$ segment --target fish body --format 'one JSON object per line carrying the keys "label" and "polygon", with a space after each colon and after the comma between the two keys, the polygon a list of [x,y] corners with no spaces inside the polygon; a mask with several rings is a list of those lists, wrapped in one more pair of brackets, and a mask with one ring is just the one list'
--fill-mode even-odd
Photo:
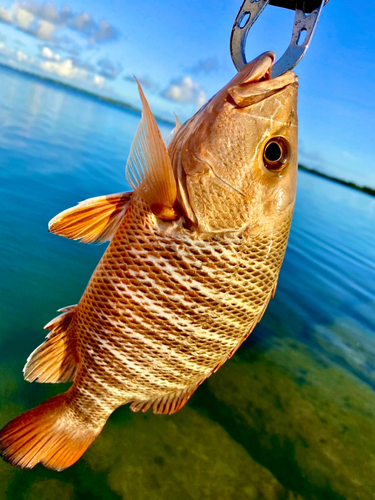
{"label": "fish body", "polygon": [[142,92],[143,114],[127,165],[128,178],[135,191],[91,199],[57,216],[51,223],[51,232],[87,242],[111,240],[79,303],[62,310],[62,314],[45,327],[51,332],[44,343],[31,354],[25,367],[25,378],[30,381],[49,382],[74,381],[68,391],[17,417],[0,432],[0,446],[3,457],[15,466],[32,467],[39,462],[49,468],[62,470],[75,462],[97,436],[114,410],[127,402],[134,411],[152,409],[157,413],[174,413],[182,407],[201,383],[225,362],[249,335],[262,316],[275,290],[288,239],[295,198],[297,158],[296,76],[290,72],[274,80],[269,80],[274,57],[273,53],[266,53],[250,63],[190,120],[177,130],[167,151]]}

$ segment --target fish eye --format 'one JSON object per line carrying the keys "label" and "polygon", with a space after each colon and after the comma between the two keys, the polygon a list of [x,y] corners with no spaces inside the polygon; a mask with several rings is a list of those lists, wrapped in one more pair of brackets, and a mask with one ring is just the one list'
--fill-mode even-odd
{"label": "fish eye", "polygon": [[288,141],[282,137],[274,137],[267,142],[264,148],[263,153],[263,159],[265,167],[269,170],[279,172],[283,170],[287,166],[290,153],[289,155],[290,150]]}

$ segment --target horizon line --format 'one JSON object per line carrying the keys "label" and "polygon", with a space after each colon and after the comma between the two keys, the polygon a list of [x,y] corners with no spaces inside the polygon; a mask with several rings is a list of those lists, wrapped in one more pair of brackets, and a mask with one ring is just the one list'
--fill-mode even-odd
{"label": "horizon line", "polygon": [[[31,71],[23,69],[18,68],[0,61],[0,67],[1,67],[23,74],[47,81],[87,95],[106,102],[115,106],[123,108],[141,115],[143,110],[125,101],[106,96],[88,89],[83,88],[58,79],[56,79],[48,75],[44,75]],[[157,120],[166,123],[170,125],[175,125],[174,121],[164,117],[154,115]]]}
{"label": "horizon line", "polygon": [[[0,60],[0,67],[36,78],[55,84],[86,95],[124,109],[131,112],[141,115],[143,110],[127,102],[108,97],[90,90],[79,87],[61,80],[55,79],[47,75],[43,75],[9,65],[6,64]],[[310,167],[307,167],[299,162],[298,167],[303,170],[326,179],[366,193],[372,196],[375,196],[375,189],[368,186],[361,186],[351,181],[347,181],[330,175]],[[174,121],[159,116],[155,116],[156,119],[169,125],[175,125]]]}

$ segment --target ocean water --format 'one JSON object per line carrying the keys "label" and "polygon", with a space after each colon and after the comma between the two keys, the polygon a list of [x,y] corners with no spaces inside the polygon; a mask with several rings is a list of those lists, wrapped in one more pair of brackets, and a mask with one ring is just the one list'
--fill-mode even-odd
{"label": "ocean water", "polygon": [[[126,406],[116,411],[95,443],[75,466],[59,474],[39,467],[25,472],[0,461],[0,500],[101,499],[196,500],[207,499],[368,500],[375,499],[375,198],[301,171],[295,212],[289,244],[276,295],[259,325],[237,354],[199,388],[187,405],[175,415],[133,414]],[[22,369],[29,353],[44,340],[43,326],[54,317],[57,309],[77,302],[106,246],[83,245],[48,233],[46,224],[55,214],[89,197],[129,190],[124,174],[125,163],[140,116],[72,90],[1,67],[0,106],[0,425],[27,409],[66,389],[66,385],[30,384],[22,380]],[[163,135],[167,135],[171,127],[160,122]]]}

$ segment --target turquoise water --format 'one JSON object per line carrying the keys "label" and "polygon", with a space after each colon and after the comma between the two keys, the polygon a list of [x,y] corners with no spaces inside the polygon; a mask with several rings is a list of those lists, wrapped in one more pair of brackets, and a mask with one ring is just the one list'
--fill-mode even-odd
{"label": "turquoise water", "polygon": [[[177,499],[375,499],[375,284],[375,198],[303,172],[300,173],[295,214],[289,244],[276,295],[260,324],[236,355],[200,387],[187,406],[174,416],[138,415],[122,407],[112,416],[100,437],[76,465],[60,474],[38,467],[31,471],[20,471],[0,462],[0,499],[41,499]],[[1,68],[0,130],[0,426],[24,410],[63,390],[63,387],[23,382],[22,369],[28,355],[44,338],[43,326],[54,316],[57,309],[77,302],[105,247],[80,244],[47,233],[47,223],[55,214],[89,197],[128,190],[123,170],[140,116],[57,85]],[[167,135],[171,127],[161,122],[162,133]]]}

